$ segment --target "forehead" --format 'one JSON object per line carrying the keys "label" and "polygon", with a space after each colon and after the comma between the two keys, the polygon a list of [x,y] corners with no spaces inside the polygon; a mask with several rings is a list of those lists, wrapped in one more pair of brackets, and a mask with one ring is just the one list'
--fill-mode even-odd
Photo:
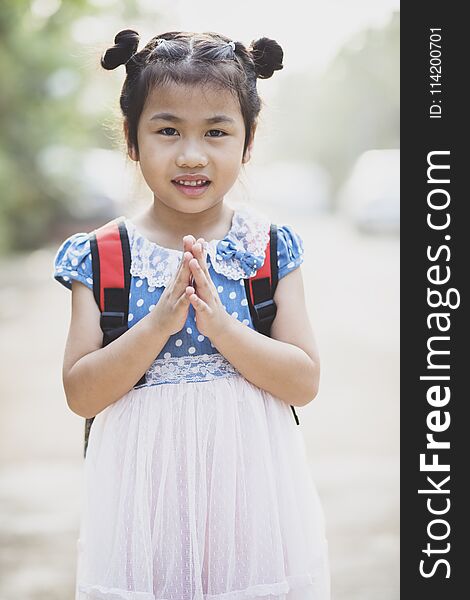
{"label": "forehead", "polygon": [[200,121],[218,114],[223,114],[231,117],[239,123],[243,122],[242,116],[238,100],[230,91],[212,86],[192,86],[180,85],[172,83],[152,90],[148,95],[142,114],[145,119],[149,119],[155,112],[166,112],[174,114],[184,120],[193,122]]}

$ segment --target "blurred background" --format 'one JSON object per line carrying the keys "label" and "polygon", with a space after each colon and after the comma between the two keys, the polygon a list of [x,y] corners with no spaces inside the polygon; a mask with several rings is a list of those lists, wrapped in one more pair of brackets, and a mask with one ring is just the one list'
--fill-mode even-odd
{"label": "blurred background", "polygon": [[232,206],[247,203],[269,216],[273,222],[291,224],[304,240],[306,258],[302,267],[308,306],[322,360],[321,390],[313,402],[298,411],[313,476],[324,507],[330,550],[333,600],[396,600],[399,594],[399,0],[332,0],[328,2],[292,0],[277,6],[265,0],[219,3],[214,0],[2,0],[0,14],[0,600],[65,600],[74,598],[76,547],[81,507],[84,421],[68,409],[61,381],[62,360],[70,315],[70,293],[52,279],[54,253],[69,234],[91,230],[118,215],[132,216],[153,199],[133,162],[126,158],[118,100],[125,73],[124,66],[108,73],[101,68],[98,59],[120,29],[133,28],[141,34],[140,50],[153,36],[170,30],[217,31],[247,44],[263,35],[276,39],[284,49],[284,69],[257,85],[263,101],[253,157],[227,199]]}

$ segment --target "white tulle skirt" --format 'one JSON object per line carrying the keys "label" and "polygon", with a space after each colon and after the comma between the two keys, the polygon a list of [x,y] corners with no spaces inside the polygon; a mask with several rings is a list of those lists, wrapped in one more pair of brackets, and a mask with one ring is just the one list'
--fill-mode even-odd
{"label": "white tulle skirt", "polygon": [[78,547],[76,600],[248,600],[252,598],[271,600],[330,600],[328,553],[323,512],[308,466],[301,426],[296,425],[290,406],[237,375],[208,381],[160,384],[134,389],[96,416],[91,429],[83,473],[83,506]]}

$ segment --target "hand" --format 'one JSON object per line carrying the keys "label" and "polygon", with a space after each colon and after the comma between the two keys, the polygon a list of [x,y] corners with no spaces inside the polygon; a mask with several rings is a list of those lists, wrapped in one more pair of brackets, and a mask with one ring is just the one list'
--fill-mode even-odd
{"label": "hand", "polygon": [[186,287],[186,293],[195,311],[196,324],[198,331],[213,341],[219,332],[223,331],[229,322],[230,317],[223,306],[216,288],[210,276],[206,259],[206,254],[203,249],[204,239],[200,238],[192,246],[192,251],[193,257],[189,261],[189,267],[194,279],[194,285]]}
{"label": "hand", "polygon": [[[207,246],[203,238],[198,238],[197,242],[193,236],[189,236],[191,239],[188,248],[192,253],[194,257],[193,247],[195,243],[199,244],[198,249],[202,248],[202,259],[205,265],[207,262]],[[190,287],[193,287],[196,292],[197,285],[194,278],[192,271],[190,269]]]}
{"label": "hand", "polygon": [[160,324],[164,327],[170,336],[180,331],[186,322],[190,303],[189,296],[195,292],[195,288],[190,285],[191,275],[191,271],[189,267],[189,261],[194,258],[191,250],[195,241],[194,236],[188,235],[183,237],[183,255],[177,271],[172,279],[164,290],[156,306],[152,312],[158,315]]}

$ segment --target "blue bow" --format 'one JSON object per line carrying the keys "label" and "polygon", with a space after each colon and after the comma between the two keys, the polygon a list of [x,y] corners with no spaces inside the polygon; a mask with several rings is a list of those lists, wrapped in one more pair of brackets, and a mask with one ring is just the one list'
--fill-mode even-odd
{"label": "blue bow", "polygon": [[220,261],[221,260],[233,258],[237,259],[242,267],[247,277],[251,276],[254,270],[260,268],[264,261],[264,256],[256,256],[245,250],[238,249],[232,240],[221,240],[217,246],[217,251],[216,260]]}

